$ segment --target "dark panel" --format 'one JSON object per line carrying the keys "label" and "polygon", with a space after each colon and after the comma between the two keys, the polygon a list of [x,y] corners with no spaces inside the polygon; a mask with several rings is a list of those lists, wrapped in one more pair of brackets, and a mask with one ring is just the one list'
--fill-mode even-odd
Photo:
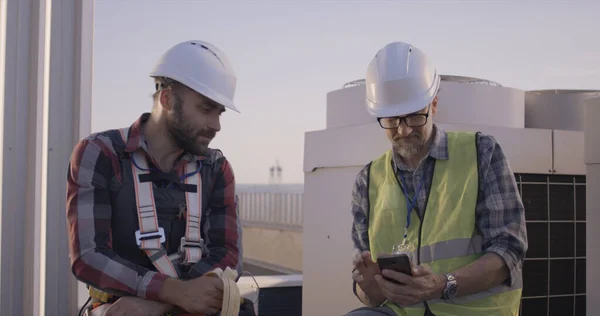
{"label": "dark panel", "polygon": [[586,293],[586,259],[577,259],[576,262],[576,293],[578,294],[582,294]]}
{"label": "dark panel", "polygon": [[532,296],[546,296],[548,291],[548,264],[546,260],[525,260],[523,267],[523,279],[524,283],[523,290],[523,297]]}
{"label": "dark panel", "polygon": [[547,200],[548,196],[547,191],[547,185],[543,184],[522,184],[522,198],[525,209],[526,220],[548,220],[548,205]]}
{"label": "dark panel", "polygon": [[521,174],[521,181],[524,182],[541,182],[546,183],[547,181],[547,175],[539,174]]}
{"label": "dark panel", "polygon": [[574,294],[574,290],[575,262],[573,259],[561,259],[557,260],[550,260],[550,295]]}
{"label": "dark panel", "polygon": [[578,183],[586,183],[586,176],[582,175],[577,175],[579,176],[575,176],[575,182]]}
{"label": "dark panel", "polygon": [[550,316],[564,316],[573,314],[574,306],[574,297],[570,296],[564,297],[551,297],[550,299],[549,306]]}
{"label": "dark panel", "polygon": [[575,227],[573,223],[550,223],[550,257],[554,258],[559,257],[574,257]]}
{"label": "dark panel", "polygon": [[534,316],[547,315],[547,298],[537,298],[533,299],[522,299],[522,316]]}
{"label": "dark panel", "polygon": [[577,223],[576,226],[576,256],[579,257],[585,257],[586,255],[586,223]]}
{"label": "dark panel", "polygon": [[573,220],[575,216],[574,201],[575,195],[574,190],[574,186],[566,185],[553,185],[551,184],[549,188],[550,208],[550,220]]}
{"label": "dark panel", "polygon": [[579,295],[581,296],[576,296],[575,301],[575,316],[585,316],[586,314],[586,296],[584,295]]}
{"label": "dark panel", "polygon": [[527,222],[526,224],[527,228],[528,248],[526,255],[527,258],[548,258],[548,223],[535,223]]}
{"label": "dark panel", "polygon": [[284,287],[262,288],[260,290],[258,306],[259,311],[258,311],[261,316],[278,316],[282,315],[297,316],[302,316],[302,287],[298,286],[299,287]]}
{"label": "dark panel", "polygon": [[586,220],[586,187],[584,186],[579,185],[577,186],[576,187],[576,219],[582,221]]}
{"label": "dark panel", "polygon": [[570,175],[549,175],[548,178],[550,183],[570,183],[568,184],[574,183],[574,176]]}

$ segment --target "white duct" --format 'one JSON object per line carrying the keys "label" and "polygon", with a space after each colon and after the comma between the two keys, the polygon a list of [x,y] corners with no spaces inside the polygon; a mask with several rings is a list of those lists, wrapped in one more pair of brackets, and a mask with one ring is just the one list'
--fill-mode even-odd
{"label": "white duct", "polygon": [[527,91],[525,95],[525,128],[534,128],[580,131],[584,131],[584,102],[588,99],[600,96],[600,91],[586,90],[542,90],[538,91]]}

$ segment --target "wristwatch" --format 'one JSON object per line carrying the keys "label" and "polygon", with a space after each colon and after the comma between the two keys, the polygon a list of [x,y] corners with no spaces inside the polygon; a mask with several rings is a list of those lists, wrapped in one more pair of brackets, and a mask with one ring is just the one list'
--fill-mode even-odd
{"label": "wristwatch", "polygon": [[458,291],[457,284],[457,282],[453,274],[444,274],[445,277],[447,281],[446,282],[446,286],[442,293],[442,299],[446,300],[453,299],[456,295]]}

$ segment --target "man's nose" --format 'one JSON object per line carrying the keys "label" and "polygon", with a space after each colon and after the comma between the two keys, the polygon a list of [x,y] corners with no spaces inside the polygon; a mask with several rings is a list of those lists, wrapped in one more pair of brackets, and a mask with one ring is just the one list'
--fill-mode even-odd
{"label": "man's nose", "polygon": [[216,132],[219,132],[221,128],[220,121],[220,116],[216,115],[218,116],[213,116],[209,119],[208,123],[208,127]]}
{"label": "man's nose", "polygon": [[398,133],[404,137],[405,136],[409,135],[413,130],[410,126],[408,126],[404,120],[402,120],[399,125],[397,131],[398,129]]}

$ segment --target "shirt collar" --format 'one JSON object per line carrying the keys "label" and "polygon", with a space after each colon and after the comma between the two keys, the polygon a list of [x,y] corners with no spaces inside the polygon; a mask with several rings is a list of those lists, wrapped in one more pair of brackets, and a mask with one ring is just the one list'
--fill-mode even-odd
{"label": "shirt collar", "polygon": [[[129,127],[128,138],[125,147],[125,152],[133,152],[139,149],[141,149],[148,153],[147,143],[143,131],[145,125],[150,117],[151,113],[144,113]],[[186,162],[190,162],[198,159],[202,160],[206,157],[199,157],[191,153],[185,152],[180,157],[180,159]]]}
{"label": "shirt collar", "polygon": [[433,124],[433,129],[435,133],[434,135],[434,139],[430,148],[429,156],[435,159],[443,160],[447,160],[449,158],[448,149],[448,137],[446,133],[443,129],[439,127],[435,124]]}

